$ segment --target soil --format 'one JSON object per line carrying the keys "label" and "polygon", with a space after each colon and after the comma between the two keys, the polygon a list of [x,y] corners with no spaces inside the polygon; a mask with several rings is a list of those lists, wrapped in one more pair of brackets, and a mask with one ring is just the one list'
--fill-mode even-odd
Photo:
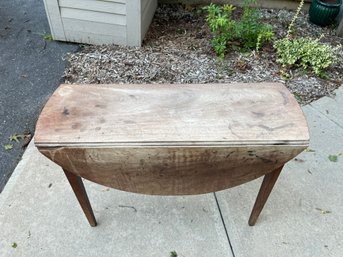
{"label": "soil", "polygon": [[[260,53],[252,52],[241,52],[237,49],[229,52],[224,60],[219,60],[215,55],[210,44],[211,34],[205,20],[206,14],[201,7],[191,8],[180,5],[160,5],[157,11],[141,48],[111,45],[97,46],[85,46],[80,52],[68,55],[67,59],[70,65],[65,72],[65,83],[72,83],[170,83],[174,84],[181,83],[220,83],[243,82],[266,82],[275,81],[284,83],[293,93],[301,104],[306,104],[323,96],[334,94],[334,90],[343,84],[343,62],[341,61],[333,65],[326,71],[327,79],[322,79],[312,73],[297,69],[288,71],[288,78],[284,77],[280,66],[276,61],[275,51],[271,43],[264,46]],[[308,22],[308,16],[302,12],[296,22],[293,37],[304,37],[321,38],[321,42],[329,44],[333,47],[343,43],[343,39],[335,36],[335,27],[322,28]],[[285,37],[290,21],[294,15],[294,11],[267,9],[261,9],[262,21],[272,24],[276,39]],[[343,60],[342,47],[337,53],[339,60]],[[237,8],[236,17],[240,15],[241,9]]]}

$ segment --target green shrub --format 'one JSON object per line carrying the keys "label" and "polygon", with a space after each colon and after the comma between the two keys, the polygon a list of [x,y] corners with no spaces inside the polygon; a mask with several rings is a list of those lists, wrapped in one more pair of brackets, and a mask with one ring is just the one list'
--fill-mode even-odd
{"label": "green shrub", "polygon": [[235,23],[232,19],[232,11],[236,8],[231,5],[225,5],[221,7],[211,3],[207,8],[208,14],[206,19],[212,33],[213,37],[211,41],[214,50],[219,57],[223,58],[225,54],[227,47],[228,42],[232,39],[234,35],[234,31]]}
{"label": "green shrub", "polygon": [[277,62],[281,63],[285,67],[289,68],[296,67],[301,67],[305,70],[312,69],[314,73],[321,77],[325,76],[324,75],[324,70],[339,60],[337,59],[336,51],[342,46],[333,47],[327,44],[319,42],[320,39],[315,39],[307,37],[291,38],[291,34],[296,21],[303,6],[305,0],[301,0],[294,16],[288,28],[287,34],[285,38],[278,40],[274,43],[274,47],[277,52]]}
{"label": "green shrub", "polygon": [[252,8],[248,6],[249,3],[253,3],[256,1],[245,1],[243,9],[243,14],[240,20],[236,22],[235,33],[237,38],[242,44],[245,49],[251,49],[255,48],[258,50],[264,42],[269,41],[273,38],[274,35],[272,31],[272,26],[268,24],[264,24],[259,22],[260,16],[260,12],[256,9]]}
{"label": "green shrub", "polygon": [[333,48],[329,45],[319,42],[319,39],[305,38],[301,38],[291,39],[285,38],[275,42],[274,47],[276,48],[278,57],[277,62],[281,63],[282,65],[290,68],[293,67],[301,67],[305,70],[311,68],[316,75],[322,76],[324,70],[337,61],[336,51],[341,47],[339,46]]}
{"label": "green shrub", "polygon": [[237,40],[244,49],[252,49],[254,48],[258,51],[265,42],[269,41],[273,38],[274,34],[270,25],[261,23],[259,22],[260,14],[258,10],[249,7],[247,4],[254,3],[254,0],[246,0],[243,9],[243,14],[239,21],[232,20],[232,13],[236,8],[230,5],[219,6],[211,3],[206,9],[207,9],[208,14],[206,19],[210,28],[213,37],[211,42],[215,52],[219,57],[223,58],[229,46],[230,42]]}

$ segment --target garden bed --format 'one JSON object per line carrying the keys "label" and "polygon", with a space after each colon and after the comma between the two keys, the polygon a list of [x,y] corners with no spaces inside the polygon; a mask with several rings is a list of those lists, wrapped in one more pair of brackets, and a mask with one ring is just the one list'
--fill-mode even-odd
{"label": "garden bed", "polygon": [[[180,5],[160,5],[158,9],[141,48],[133,47],[125,47],[113,45],[95,46],[84,46],[80,52],[70,54],[66,57],[70,65],[65,72],[65,83],[72,83],[176,83],[218,83],[274,81],[283,82],[293,93],[301,104],[306,104],[323,96],[332,94],[333,90],[342,85],[343,81],[343,52],[341,48],[338,53],[340,61],[327,70],[325,80],[309,72],[305,72],[301,69],[289,71],[289,75],[286,79],[280,71],[281,66],[276,61],[276,53],[271,44],[267,44],[258,54],[254,51],[244,53],[239,50],[230,51],[224,60],[220,60],[215,56],[210,43],[211,34],[205,20],[206,13],[200,9],[187,9]],[[323,35],[321,42],[325,42],[333,46],[343,43],[343,39],[335,36],[335,27],[322,28],[309,23],[307,14],[301,14],[296,22],[294,35],[317,38]],[[263,21],[272,25],[276,38],[281,38],[286,35],[288,26],[294,14],[294,11],[267,9],[261,9]],[[239,9],[235,14],[239,16]]]}

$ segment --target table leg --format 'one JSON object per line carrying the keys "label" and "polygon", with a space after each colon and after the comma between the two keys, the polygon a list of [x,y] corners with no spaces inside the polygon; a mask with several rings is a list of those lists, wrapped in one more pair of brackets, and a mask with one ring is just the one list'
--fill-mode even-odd
{"label": "table leg", "polygon": [[65,170],[64,171],[64,172],[76,196],[82,209],[88,220],[89,224],[93,227],[97,225],[92,208],[90,203],[83,183],[81,177],[74,174]]}
{"label": "table leg", "polygon": [[273,188],[283,167],[284,166],[282,166],[264,176],[264,178],[260,189],[253,208],[248,222],[250,226],[254,226],[266,202]]}

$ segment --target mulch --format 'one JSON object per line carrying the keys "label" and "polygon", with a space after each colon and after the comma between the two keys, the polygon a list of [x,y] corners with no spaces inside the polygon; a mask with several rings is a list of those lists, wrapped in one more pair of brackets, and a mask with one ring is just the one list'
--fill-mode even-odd
{"label": "mulch", "polygon": [[[80,52],[68,54],[66,58],[69,63],[64,75],[65,83],[78,84],[99,83],[103,84],[114,83],[126,84],[159,83],[175,84],[184,83],[200,83],[265,82],[274,81],[284,83],[291,91],[301,104],[307,104],[323,96],[333,95],[335,89],[343,84],[343,62],[340,61],[326,71],[327,79],[322,79],[310,72],[306,72],[301,69],[289,70],[289,78],[283,77],[280,71],[281,67],[276,61],[276,55],[271,43],[267,44],[258,54],[254,51],[248,52],[242,52],[237,49],[231,50],[223,60],[219,60],[215,55],[210,44],[211,34],[205,20],[206,14],[201,7],[191,8],[180,5],[160,5],[157,10],[155,16],[143,43],[142,47],[132,47],[112,45],[92,46],[84,46]],[[323,28],[309,23],[307,14],[301,13],[295,25],[294,36],[308,36],[314,38],[322,37],[320,41],[334,46],[343,43],[343,39],[335,36],[335,26]],[[270,9],[260,9],[263,21],[272,25],[276,38],[281,38],[286,35],[289,23],[294,15],[294,11]],[[339,59],[343,60],[343,52],[342,47],[338,52]],[[238,8],[238,15],[242,11]]]}

